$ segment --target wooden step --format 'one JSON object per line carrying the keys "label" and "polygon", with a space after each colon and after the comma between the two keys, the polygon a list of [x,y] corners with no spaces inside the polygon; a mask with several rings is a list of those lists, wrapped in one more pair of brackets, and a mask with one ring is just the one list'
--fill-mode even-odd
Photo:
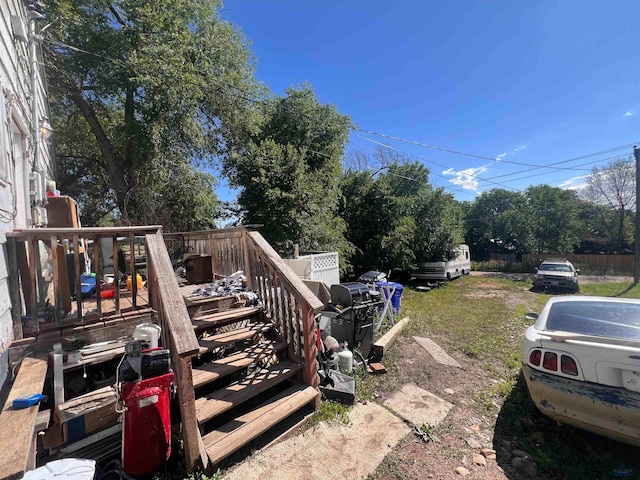
{"label": "wooden step", "polygon": [[220,389],[200,398],[196,399],[195,403],[197,419],[200,425],[207,421],[224,412],[243,403],[261,393],[293,376],[300,371],[302,367],[297,363],[290,361],[284,361],[263,369],[248,377],[238,382],[235,382],[224,388]]}
{"label": "wooden step", "polygon": [[318,395],[317,391],[311,387],[303,384],[297,384],[282,392],[265,403],[248,413],[238,417],[228,423],[204,436],[203,442],[211,463],[215,465],[234,452],[291,415],[291,413],[298,410],[315,399]]}
{"label": "wooden step", "polygon": [[268,341],[253,346],[228,356],[211,362],[205,365],[193,368],[193,379],[194,389],[224,377],[230,374],[248,367],[252,364],[272,355],[283,351],[287,346],[286,342]]}
{"label": "wooden step", "polygon": [[204,338],[199,340],[200,347],[199,354],[202,354],[220,347],[224,347],[233,343],[251,339],[258,334],[267,332],[273,329],[273,324],[269,323],[255,323],[245,327]]}
{"label": "wooden step", "polygon": [[260,307],[242,307],[202,316],[192,320],[193,327],[196,332],[216,328],[236,322],[252,318],[263,309]]}

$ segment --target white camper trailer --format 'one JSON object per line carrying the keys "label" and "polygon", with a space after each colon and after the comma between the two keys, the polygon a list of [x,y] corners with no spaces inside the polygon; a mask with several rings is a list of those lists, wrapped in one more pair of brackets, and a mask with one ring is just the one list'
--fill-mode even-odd
{"label": "white camper trailer", "polygon": [[411,280],[417,280],[440,281],[449,281],[463,275],[469,274],[471,270],[469,248],[467,244],[462,244],[455,248],[450,259],[448,260],[425,262],[421,263],[418,267],[411,272]]}

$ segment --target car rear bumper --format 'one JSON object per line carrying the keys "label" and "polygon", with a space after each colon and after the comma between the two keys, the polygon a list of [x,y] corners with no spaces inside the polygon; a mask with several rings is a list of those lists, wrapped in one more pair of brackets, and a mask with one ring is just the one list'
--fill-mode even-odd
{"label": "car rear bumper", "polygon": [[640,393],[627,390],[623,388],[600,385],[588,382],[582,382],[541,372],[523,364],[523,372],[531,398],[540,412],[556,421],[599,434],[606,437],[640,447]]}

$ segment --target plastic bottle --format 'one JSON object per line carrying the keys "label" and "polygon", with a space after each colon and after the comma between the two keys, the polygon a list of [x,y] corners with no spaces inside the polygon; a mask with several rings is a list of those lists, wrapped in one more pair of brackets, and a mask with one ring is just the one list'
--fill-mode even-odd
{"label": "plastic bottle", "polygon": [[[143,287],[143,282],[142,278],[140,274],[136,274],[137,286],[137,290],[141,290]],[[126,280],[127,290],[130,291],[132,290],[132,276],[128,275]]]}
{"label": "plastic bottle", "polygon": [[351,374],[353,370],[353,353],[349,350],[347,346],[347,342],[344,342],[340,350],[337,352],[339,361],[339,368],[342,373],[347,374]]}

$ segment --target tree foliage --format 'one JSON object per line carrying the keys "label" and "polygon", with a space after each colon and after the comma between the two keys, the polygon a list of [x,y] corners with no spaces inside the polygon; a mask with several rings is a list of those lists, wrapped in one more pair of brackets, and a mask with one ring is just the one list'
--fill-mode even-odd
{"label": "tree foliage", "polygon": [[339,251],[343,264],[351,254],[352,246],[344,239],[345,223],[337,214],[340,193],[338,180],[341,174],[343,153],[352,124],[349,118],[341,114],[330,104],[324,105],[319,102],[310,86],[304,85],[299,88],[289,88],[285,97],[275,97],[261,104],[264,121],[260,130],[247,137],[245,146],[239,153],[225,160],[224,168],[233,186],[241,188],[238,200],[240,222],[248,224],[262,224],[261,233],[281,253],[290,255],[296,242],[305,251]]}
{"label": "tree foliage", "polygon": [[[361,271],[376,268],[384,271],[393,270],[406,270],[420,262],[444,256],[455,246],[462,242],[461,210],[451,195],[444,193],[443,189],[433,187],[429,182],[429,170],[423,165],[397,155],[388,157],[378,152],[377,160],[382,160],[382,166],[373,172],[354,169],[345,170],[342,180],[342,191],[344,199],[341,209],[341,215],[347,223],[347,239],[357,247],[352,261],[356,270]],[[359,154],[359,165],[367,164]]]}
{"label": "tree foliage", "polygon": [[601,218],[610,234],[610,241],[614,251],[621,252],[633,242],[633,219],[631,212],[635,210],[636,200],[635,195],[636,181],[635,162],[632,157],[628,157],[614,160],[604,167],[595,167],[589,176],[587,186],[583,192],[583,198],[596,205],[604,206],[610,211],[600,210]]}
{"label": "tree foliage", "polygon": [[[260,92],[254,78],[250,53],[241,33],[219,17],[220,2],[213,0],[116,0],[109,2],[86,0],[46,0],[47,19],[54,27],[46,31],[45,54],[51,87],[58,156],[59,179],[63,190],[79,198],[87,218],[93,222],[111,213],[117,221],[125,223],[162,223],[170,230],[184,229],[186,215],[194,228],[210,226],[217,209],[212,176],[196,172],[196,167],[210,165],[216,157],[228,155],[255,126],[258,116],[253,104],[247,98]],[[82,185],[72,181],[79,173],[86,182]],[[205,189],[194,195],[192,188]]]}
{"label": "tree foliage", "polygon": [[513,224],[510,220],[511,216],[516,215],[526,201],[520,193],[503,189],[492,189],[481,194],[471,205],[467,213],[466,228],[466,239],[469,244],[474,258],[479,259],[488,259],[491,253],[502,253],[507,252],[522,253],[522,246],[519,241],[520,234],[512,231]]}

